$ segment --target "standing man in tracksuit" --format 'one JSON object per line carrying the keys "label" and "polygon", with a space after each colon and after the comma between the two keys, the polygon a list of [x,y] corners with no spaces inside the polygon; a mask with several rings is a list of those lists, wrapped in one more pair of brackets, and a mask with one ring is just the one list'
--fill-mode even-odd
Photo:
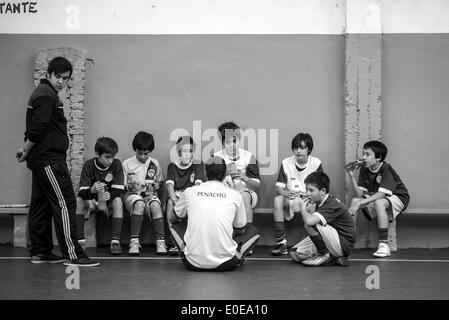
{"label": "standing man in tracksuit", "polygon": [[[19,162],[27,161],[27,166],[32,172],[32,191],[29,215],[29,233],[31,245],[30,254],[32,263],[56,263],[64,261],[64,265],[89,266],[95,266],[100,264],[88,258],[76,239],[75,223],[76,205],[76,199],[66,161],[66,153],[69,143],[67,132],[67,121],[64,115],[63,105],[57,93],[66,87],[73,70],[71,63],[66,58],[56,57],[49,63],[46,79],[42,79],[31,95],[28,104],[26,116],[26,123],[25,142],[22,148],[18,149],[16,157]],[[62,257],[53,254],[52,227],[52,217],[55,223],[55,229]]]}

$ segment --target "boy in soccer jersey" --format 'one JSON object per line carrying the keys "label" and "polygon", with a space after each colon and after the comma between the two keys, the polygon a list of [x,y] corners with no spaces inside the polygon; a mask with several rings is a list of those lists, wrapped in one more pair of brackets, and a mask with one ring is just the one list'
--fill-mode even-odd
{"label": "boy in soccer jersey", "polygon": [[317,171],[323,171],[321,160],[310,155],[313,149],[313,140],[310,134],[306,133],[299,133],[293,139],[291,143],[291,148],[293,155],[283,160],[280,167],[276,185],[277,195],[274,200],[274,224],[275,238],[277,243],[275,247],[272,251],[273,256],[287,255],[287,245],[286,232],[284,220],[290,221],[294,218],[294,213],[299,211],[299,199],[306,194],[306,188],[303,180],[311,173]]}
{"label": "boy in soccer jersey", "polygon": [[253,221],[253,209],[257,204],[258,197],[257,192],[260,186],[260,179],[258,162],[253,154],[248,151],[238,147],[241,136],[240,127],[233,122],[227,122],[222,124],[218,127],[218,131],[221,138],[223,149],[213,154],[225,160],[227,167],[227,172],[224,183],[236,190],[240,192],[243,198],[246,212],[248,225],[252,225]]}
{"label": "boy in soccer jersey", "polygon": [[126,211],[130,214],[131,220],[130,245],[129,255],[140,255],[140,249],[139,236],[143,219],[143,213],[147,214],[152,221],[155,234],[157,251],[158,256],[167,254],[165,242],[164,221],[161,206],[161,202],[158,196],[158,191],[163,181],[162,169],[158,161],[150,156],[155,147],[153,135],[147,132],[139,131],[134,138],[132,144],[135,155],[123,162],[123,167],[125,183],[125,193],[123,197]]}
{"label": "boy in soccer jersey", "polygon": [[[176,221],[173,210],[176,203],[185,201],[184,198],[184,191],[189,187],[196,185],[198,185],[207,180],[205,175],[204,166],[201,160],[197,161],[193,159],[194,143],[193,138],[189,136],[184,136],[177,138],[176,147],[178,158],[168,166],[167,173],[166,187],[169,195],[166,206],[166,214],[168,221]],[[178,255],[178,248],[174,244],[169,247],[168,253],[171,255]]]}
{"label": "boy in soccer jersey", "polygon": [[[299,203],[300,211],[308,237],[307,237],[293,247],[289,254],[293,260],[307,266],[320,266],[332,264],[344,266],[348,266],[349,262],[348,257],[356,241],[355,228],[354,222],[347,208],[340,200],[329,194],[330,179],[324,172],[316,171],[306,177],[304,181],[306,185],[307,195],[306,200],[300,199]],[[310,205],[315,205],[314,209],[310,210]]]}
{"label": "boy in soccer jersey", "polygon": [[373,140],[366,143],[363,147],[363,159],[366,165],[359,169],[359,176],[357,181],[354,169],[348,171],[356,197],[352,199],[349,210],[356,221],[359,208],[363,212],[367,219],[371,220],[377,217],[377,223],[379,231],[379,243],[377,251],[373,255],[376,257],[387,257],[391,255],[391,251],[388,242],[388,223],[393,221],[406,208],[409,203],[410,197],[407,189],[399,176],[389,163],[385,161],[388,150],[382,142]]}
{"label": "boy in soccer jersey", "polygon": [[123,208],[121,196],[124,190],[124,179],[122,166],[120,160],[114,158],[118,151],[118,145],[113,139],[106,137],[97,139],[94,149],[97,156],[85,162],[81,174],[79,189],[77,200],[76,222],[78,242],[82,247],[86,246],[84,230],[85,217],[89,217],[90,212],[94,210],[103,212],[109,216],[109,208],[112,207],[112,238],[110,246],[110,253],[113,255],[118,255],[122,253],[120,243],[120,239],[123,217]]}

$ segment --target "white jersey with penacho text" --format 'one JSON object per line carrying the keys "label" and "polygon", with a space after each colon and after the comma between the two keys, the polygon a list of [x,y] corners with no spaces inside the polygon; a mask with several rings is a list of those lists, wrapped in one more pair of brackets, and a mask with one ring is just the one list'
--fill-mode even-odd
{"label": "white jersey with penacho text", "polygon": [[306,193],[306,188],[304,182],[305,178],[311,173],[317,171],[322,171],[322,165],[321,160],[317,158],[312,156],[308,156],[308,160],[305,166],[301,167],[296,163],[295,156],[291,156],[283,160],[281,164],[277,181],[276,186],[283,188],[287,188],[291,191],[292,180],[296,182],[294,183],[299,186],[299,192]]}

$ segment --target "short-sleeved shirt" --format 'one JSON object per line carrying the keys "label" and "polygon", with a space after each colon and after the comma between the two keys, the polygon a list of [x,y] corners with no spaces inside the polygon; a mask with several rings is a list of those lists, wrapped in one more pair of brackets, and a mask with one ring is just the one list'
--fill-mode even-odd
{"label": "short-sleeved shirt", "polygon": [[283,160],[280,167],[278,177],[276,182],[276,186],[283,188],[287,188],[292,192],[292,184],[299,184],[299,192],[306,193],[306,188],[304,182],[305,178],[311,173],[317,171],[323,171],[322,164],[321,160],[313,156],[309,156],[306,165],[302,168],[296,163],[295,156],[291,156]]}
{"label": "short-sleeved shirt", "polygon": [[[89,190],[95,182],[101,182],[106,184],[105,190],[111,192],[111,199],[114,198],[113,193],[117,196],[123,192],[124,188],[124,179],[122,165],[119,159],[114,159],[111,165],[106,168],[102,167],[98,162],[96,157],[86,161],[82,169],[79,186],[79,196],[86,200],[97,199],[97,194],[92,194],[89,192],[84,192],[84,190]],[[114,189],[119,190],[118,192],[114,192]]]}
{"label": "short-sleeved shirt", "polygon": [[317,206],[313,214],[319,217],[322,225],[330,224],[337,231],[339,236],[342,249],[344,253],[349,254],[349,252],[353,247],[356,240],[356,232],[354,222],[352,217],[347,208],[340,200],[333,196],[329,194],[322,204]]}
{"label": "short-sleeved shirt", "polygon": [[[214,155],[224,159],[226,166],[233,165],[250,179],[256,182],[260,182],[259,166],[257,160],[254,155],[250,152],[246,150],[239,148],[238,151],[238,156],[235,158],[230,157],[223,149],[215,153]],[[238,182],[245,187],[247,187],[246,183],[243,180]]]}
{"label": "short-sleeved shirt", "polygon": [[134,156],[123,161],[123,169],[124,175],[125,187],[128,186],[129,181],[131,178],[142,186],[142,188],[139,192],[145,194],[146,190],[151,186],[151,190],[158,190],[160,186],[163,181],[163,176],[161,167],[156,159],[149,157],[145,163],[142,163]]}
{"label": "short-sleeved shirt", "polygon": [[410,197],[407,189],[402,181],[390,164],[384,161],[376,172],[371,171],[370,168],[362,167],[359,172],[358,185],[361,190],[371,195],[377,192],[382,192],[388,195],[388,196],[395,195],[399,198],[404,205],[404,209],[409,205]]}
{"label": "short-sleeved shirt", "polygon": [[233,239],[233,227],[238,228],[242,228],[247,224],[245,208],[241,194],[235,190],[227,187],[222,183],[217,181],[208,181],[199,185],[188,188],[184,191],[185,201],[179,202],[175,205],[175,212],[178,217],[183,218],[188,215],[187,224],[187,228],[184,238],[186,245],[184,252],[188,261],[193,265],[199,268],[211,269],[215,268],[234,257],[237,251],[237,244]]}
{"label": "short-sleeved shirt", "polygon": [[207,180],[205,173],[205,169],[203,163],[191,163],[185,167],[181,166],[178,161],[169,164],[167,171],[167,177],[166,184],[172,184],[175,191],[180,191],[184,190],[189,187],[194,186],[198,182],[202,183]]}

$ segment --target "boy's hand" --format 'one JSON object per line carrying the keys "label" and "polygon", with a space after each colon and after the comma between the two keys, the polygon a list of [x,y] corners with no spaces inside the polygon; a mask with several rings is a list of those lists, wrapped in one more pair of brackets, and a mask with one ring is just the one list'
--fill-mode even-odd
{"label": "boy's hand", "polygon": [[28,154],[28,151],[24,150],[24,148],[19,148],[16,153],[16,158],[18,162],[23,162],[25,161]]}
{"label": "boy's hand", "polygon": [[91,192],[92,194],[96,194],[104,191],[104,188],[105,184],[101,182],[99,182],[98,181],[94,183],[91,188]]}
{"label": "boy's hand", "polygon": [[246,174],[238,170],[236,171],[232,174],[231,175],[234,180],[236,178],[241,180],[245,182],[246,182],[250,179],[246,176]]}
{"label": "boy's hand", "polygon": [[127,187],[130,192],[138,192],[141,188],[140,184],[136,181],[133,181],[129,182]]}
{"label": "boy's hand", "polygon": [[355,214],[359,209],[361,205],[361,201],[363,200],[360,199],[358,199],[353,201],[353,205],[347,210],[351,213],[350,214],[354,216]]}
{"label": "boy's hand", "polygon": [[99,201],[103,201],[105,202],[110,200],[110,193],[106,191],[107,192],[100,192],[98,198]]}

